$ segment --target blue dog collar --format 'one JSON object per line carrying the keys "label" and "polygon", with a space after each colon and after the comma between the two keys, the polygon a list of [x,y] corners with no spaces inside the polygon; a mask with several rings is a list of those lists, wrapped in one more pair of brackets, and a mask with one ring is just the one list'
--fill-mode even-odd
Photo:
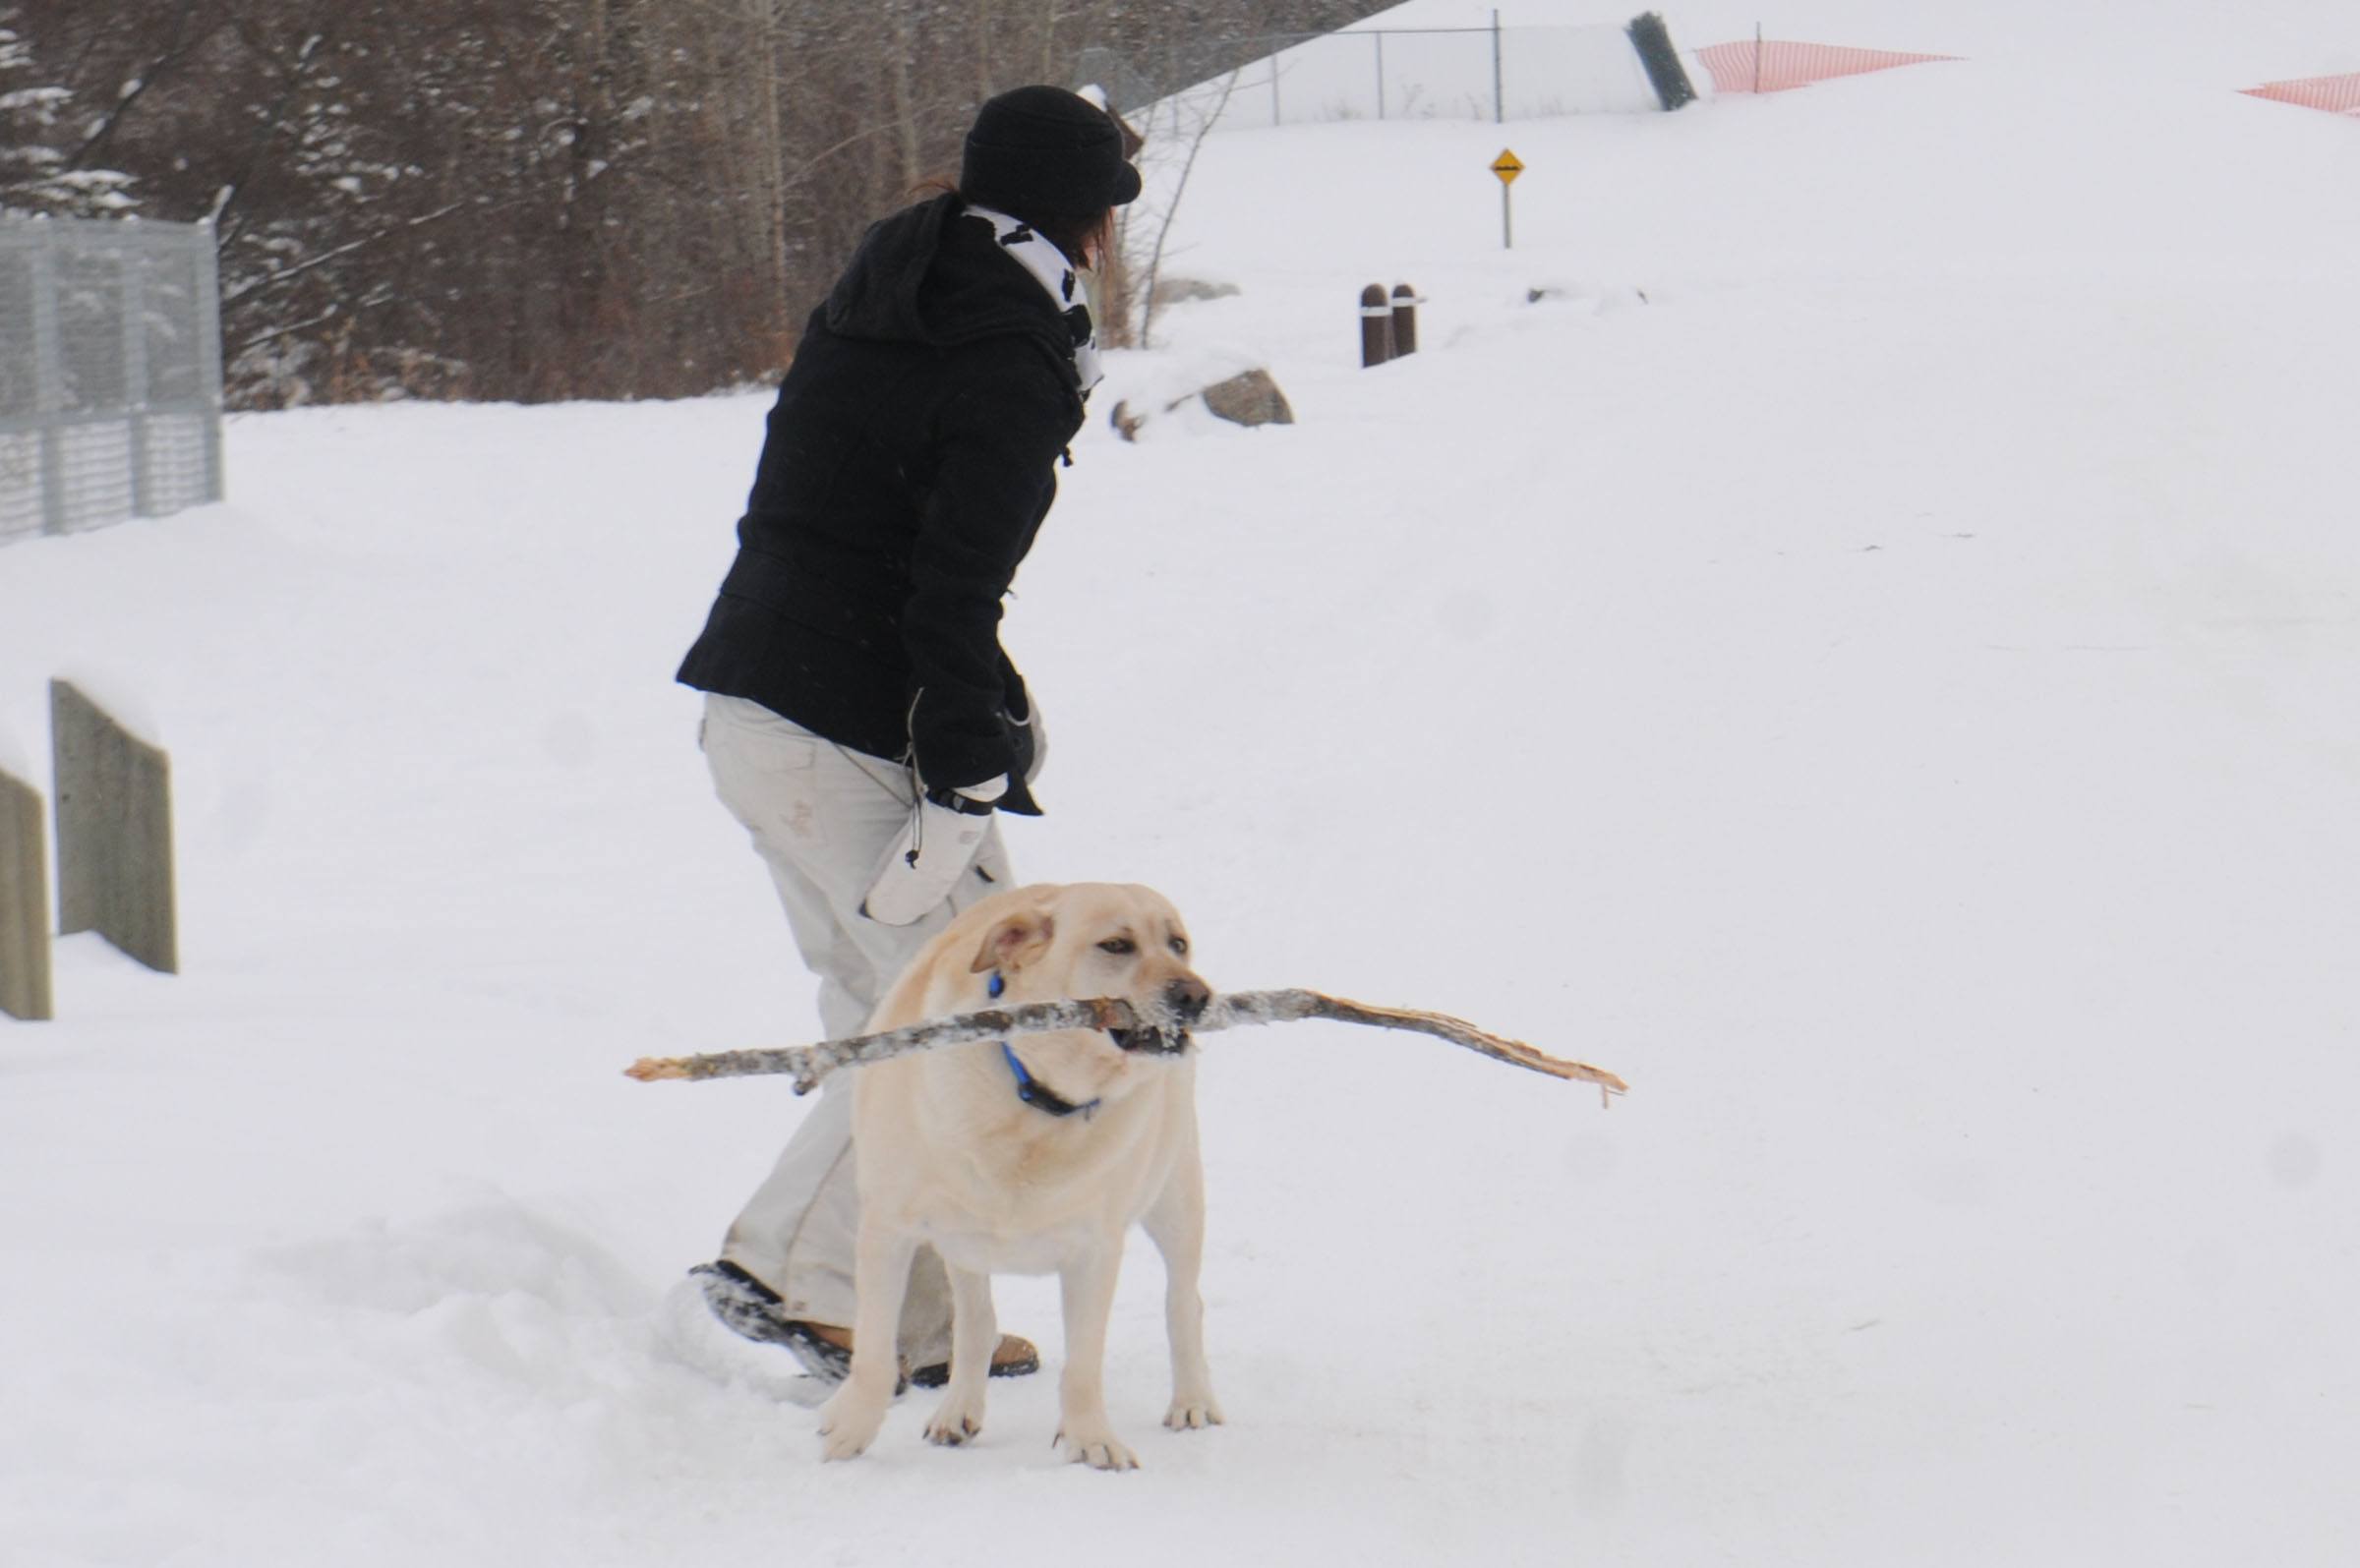
{"label": "blue dog collar", "polygon": [[[1039,1081],[1031,1074],[1008,1042],[1000,1042],[1004,1058],[1016,1081],[1016,1092],[1021,1101],[1054,1117],[1063,1118],[1080,1112],[1087,1119],[1101,1101],[1097,1099],[1079,1104],[1067,1100]],[[994,970],[987,983],[987,996],[996,1000],[1005,992],[1005,982],[1001,972]]]}

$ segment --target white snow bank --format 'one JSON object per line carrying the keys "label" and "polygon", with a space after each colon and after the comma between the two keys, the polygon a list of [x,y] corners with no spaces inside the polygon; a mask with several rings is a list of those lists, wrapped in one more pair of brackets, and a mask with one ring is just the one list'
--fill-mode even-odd
{"label": "white snow bank", "polygon": [[[1010,828],[1028,876],[1151,881],[1186,909],[1209,977],[1442,1008],[1624,1074],[1617,1108],[1429,1043],[1305,1023],[1206,1047],[1210,1339],[1228,1427],[1164,1433],[1160,1281],[1144,1247],[1117,1297],[1110,1405],[1149,1468],[1114,1479],[1057,1465],[1053,1378],[997,1386],[979,1446],[932,1451],[909,1399],[862,1462],[823,1469],[794,1384],[711,1356],[675,1299],[802,1109],[779,1080],[639,1087],[618,1074],[635,1056],[807,1038],[813,988],[693,746],[696,700],[668,680],[728,560],[766,403],[312,411],[232,424],[236,506],[0,551],[0,726],[45,734],[48,674],[96,661],[170,718],[181,803],[183,976],[61,945],[56,1024],[0,1027],[0,1540],[28,1564],[657,1564],[764,1558],[1563,1563],[2349,1562],[2360,1544],[2344,1458],[2360,1444],[2352,1008],[2360,606],[2349,487],[2355,127],[2229,93],[2261,46],[2325,32],[2313,4],[2212,17],[2171,0],[2128,54],[2089,8],[2060,8],[2041,51],[1667,115],[1519,129],[1518,250],[1499,252],[1496,127],[1354,125],[1209,142],[1176,231],[1173,265],[1246,290],[1166,315],[1170,350],[1117,361],[1005,623],[1057,733],[1040,821]],[[1111,394],[1236,356],[1268,363],[1301,420],[1286,432],[1190,426],[1127,446],[1103,423]],[[1813,5],[1830,40],[1973,54],[2051,8]],[[1377,373],[1357,368],[1357,290],[1378,278],[1422,289],[1424,351]],[[1000,1316],[1060,1358],[1053,1285],[1012,1281]]]}

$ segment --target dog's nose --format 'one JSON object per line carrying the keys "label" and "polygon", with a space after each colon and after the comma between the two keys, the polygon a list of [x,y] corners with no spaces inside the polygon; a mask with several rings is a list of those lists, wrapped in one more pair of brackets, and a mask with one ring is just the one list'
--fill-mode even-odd
{"label": "dog's nose", "polygon": [[1173,980],[1165,987],[1164,998],[1166,1006],[1181,1019],[1192,1021],[1201,1016],[1209,1004],[1211,994],[1210,988],[1201,980],[1193,976],[1184,976]]}

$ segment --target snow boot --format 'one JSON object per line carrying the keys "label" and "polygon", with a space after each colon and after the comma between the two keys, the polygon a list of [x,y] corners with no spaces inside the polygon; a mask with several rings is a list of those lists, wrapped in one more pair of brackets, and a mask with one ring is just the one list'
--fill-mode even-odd
{"label": "snow boot", "polygon": [[[992,1377],[1015,1377],[1029,1375],[1038,1370],[1040,1365],[1036,1348],[1029,1341],[1014,1335],[1003,1335],[991,1359],[987,1374]],[[909,1382],[918,1387],[937,1388],[947,1384],[950,1372],[948,1362],[919,1366],[909,1373]]]}
{"label": "snow boot", "polygon": [[[688,1271],[701,1285],[709,1310],[728,1328],[747,1340],[784,1346],[811,1377],[830,1385],[840,1383],[850,1374],[851,1351],[823,1336],[814,1324],[787,1317],[782,1298],[769,1286],[734,1262],[725,1259],[697,1265]],[[1018,1336],[1003,1335],[988,1368],[991,1377],[1014,1377],[1035,1373],[1040,1365],[1036,1347]],[[948,1383],[950,1365],[945,1362],[930,1364],[906,1373],[897,1393],[910,1384],[935,1389]]]}
{"label": "snow boot", "polygon": [[810,1324],[787,1316],[779,1293],[736,1263],[725,1259],[697,1265],[688,1272],[701,1285],[708,1308],[721,1323],[739,1336],[758,1343],[777,1344],[788,1350],[810,1376],[827,1384],[840,1384],[850,1374],[851,1353],[820,1336]]}

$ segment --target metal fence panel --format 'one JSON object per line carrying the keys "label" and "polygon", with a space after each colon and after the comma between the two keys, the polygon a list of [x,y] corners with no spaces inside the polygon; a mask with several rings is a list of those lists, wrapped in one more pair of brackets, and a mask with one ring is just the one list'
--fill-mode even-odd
{"label": "metal fence panel", "polygon": [[[1184,114],[1222,132],[1350,120],[1444,119],[1513,120],[1592,113],[1657,112],[1663,107],[1624,25],[1593,25],[1501,28],[1352,29],[1328,33],[1202,39],[1155,61],[1125,61],[1109,49],[1092,51],[1081,69],[1116,92],[1118,102],[1148,101],[1123,92],[1170,99]],[[1700,64],[1690,74],[1701,87],[1709,81]],[[1157,93],[1151,84],[1194,84]]]}
{"label": "metal fence panel", "polygon": [[204,226],[140,222],[0,219],[0,544],[35,533],[72,533],[140,516],[158,516],[222,497],[218,300],[212,233]]}
{"label": "metal fence panel", "polygon": [[34,356],[34,302],[33,279],[30,250],[6,244],[7,229],[0,227],[0,422],[28,420],[38,410],[38,397]]}
{"label": "metal fence panel", "polygon": [[1625,26],[1508,28],[1503,32],[1505,118],[1541,118],[1589,113],[1655,113],[1663,106]]}

